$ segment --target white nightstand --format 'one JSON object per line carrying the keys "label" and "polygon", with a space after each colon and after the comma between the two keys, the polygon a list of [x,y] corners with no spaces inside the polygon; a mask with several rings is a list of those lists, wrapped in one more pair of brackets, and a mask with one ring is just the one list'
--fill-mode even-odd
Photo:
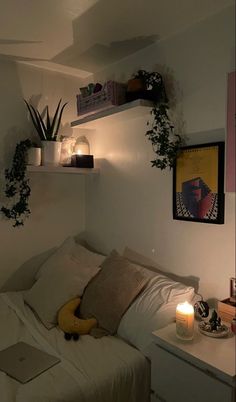
{"label": "white nightstand", "polygon": [[196,325],[195,330],[193,341],[182,341],[176,338],[176,325],[172,324],[162,329],[158,330],[153,333],[153,343],[150,349],[151,369],[151,402],[235,402],[235,349],[236,337],[232,334],[227,338],[213,338],[203,335],[198,330]]}

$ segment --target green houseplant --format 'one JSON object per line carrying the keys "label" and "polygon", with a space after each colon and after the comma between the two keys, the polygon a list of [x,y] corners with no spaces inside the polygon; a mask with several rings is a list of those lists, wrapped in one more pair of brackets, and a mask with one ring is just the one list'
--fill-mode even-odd
{"label": "green houseplant", "polygon": [[49,112],[49,108],[47,105],[46,108],[45,113],[41,113],[33,106],[24,100],[28,109],[34,126],[42,142],[42,161],[43,165],[50,165],[55,166],[59,165],[61,148],[61,143],[58,139],[58,135],[61,122],[62,115],[65,107],[68,103],[64,103],[61,107],[61,99],[60,99],[53,117],[50,117]]}
{"label": "green houseplant", "polygon": [[151,112],[153,119],[152,123],[148,122],[149,129],[147,130],[145,134],[152,144],[153,150],[156,155],[155,159],[151,161],[152,167],[156,167],[162,170],[168,167],[171,169],[174,165],[177,154],[183,142],[181,136],[175,133],[174,126],[169,117],[169,102],[167,97],[163,79],[160,73],[156,72],[149,72],[145,70],[139,70],[134,74],[134,78],[142,81],[147,93],[146,99],[149,99],[153,101],[153,106]]}
{"label": "green houseplant", "polygon": [[26,176],[27,154],[28,149],[33,145],[29,138],[18,143],[16,147],[11,168],[5,170],[5,178],[6,182],[5,187],[5,195],[9,202],[7,206],[2,206],[0,210],[4,214],[7,219],[13,220],[13,227],[16,227],[24,225],[24,220],[30,215],[30,210],[28,205],[28,201],[31,191],[29,185],[29,181]]}
{"label": "green houseplant", "polygon": [[34,126],[42,142],[43,141],[57,141],[63,111],[67,103],[65,103],[61,108],[61,103],[62,99],[60,99],[53,117],[51,119],[49,113],[49,108],[47,105],[46,107],[45,122],[43,117],[43,113],[41,114],[35,107],[30,104],[25,100],[24,101],[28,109]]}

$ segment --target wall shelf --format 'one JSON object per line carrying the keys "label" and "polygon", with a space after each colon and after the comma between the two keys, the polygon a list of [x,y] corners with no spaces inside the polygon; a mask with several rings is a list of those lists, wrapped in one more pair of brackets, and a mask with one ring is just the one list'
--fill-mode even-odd
{"label": "wall shelf", "polygon": [[154,102],[148,100],[138,99],[139,100],[132,101],[119,106],[114,106],[104,110],[96,112],[90,115],[83,117],[71,122],[71,127],[88,128],[95,128],[99,120],[103,119],[101,120],[109,119],[109,121],[114,118],[122,120],[140,117],[141,116],[146,115],[150,112]]}
{"label": "wall shelf", "polygon": [[88,175],[99,174],[99,169],[95,168],[90,169],[86,168],[66,167],[60,166],[56,167],[44,166],[27,166],[27,171],[31,173],[54,173],[67,174],[71,174]]}

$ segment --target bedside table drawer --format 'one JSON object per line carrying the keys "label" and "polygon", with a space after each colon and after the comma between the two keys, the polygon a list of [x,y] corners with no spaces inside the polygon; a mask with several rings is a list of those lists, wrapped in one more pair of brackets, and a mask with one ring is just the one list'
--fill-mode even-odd
{"label": "bedside table drawer", "polygon": [[176,356],[156,345],[152,348],[151,367],[151,387],[154,392],[157,401],[175,402],[179,401],[184,402],[209,402],[209,400],[216,402],[232,402],[233,400],[232,388],[226,384],[213,377],[209,373],[204,372]]}

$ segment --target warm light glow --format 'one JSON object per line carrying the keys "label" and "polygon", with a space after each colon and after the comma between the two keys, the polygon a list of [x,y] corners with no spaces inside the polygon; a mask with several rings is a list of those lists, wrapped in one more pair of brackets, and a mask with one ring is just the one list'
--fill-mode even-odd
{"label": "warm light glow", "polygon": [[90,155],[90,148],[89,143],[86,137],[82,136],[77,138],[76,143],[74,147],[74,153],[78,155]]}
{"label": "warm light glow", "polygon": [[193,306],[186,301],[183,303],[181,303],[177,305],[176,311],[177,311],[184,314],[192,314],[194,313],[194,309]]}
{"label": "warm light glow", "polygon": [[179,339],[186,340],[192,340],[194,335],[194,309],[192,305],[187,302],[185,302],[177,305],[176,312],[176,335]]}

